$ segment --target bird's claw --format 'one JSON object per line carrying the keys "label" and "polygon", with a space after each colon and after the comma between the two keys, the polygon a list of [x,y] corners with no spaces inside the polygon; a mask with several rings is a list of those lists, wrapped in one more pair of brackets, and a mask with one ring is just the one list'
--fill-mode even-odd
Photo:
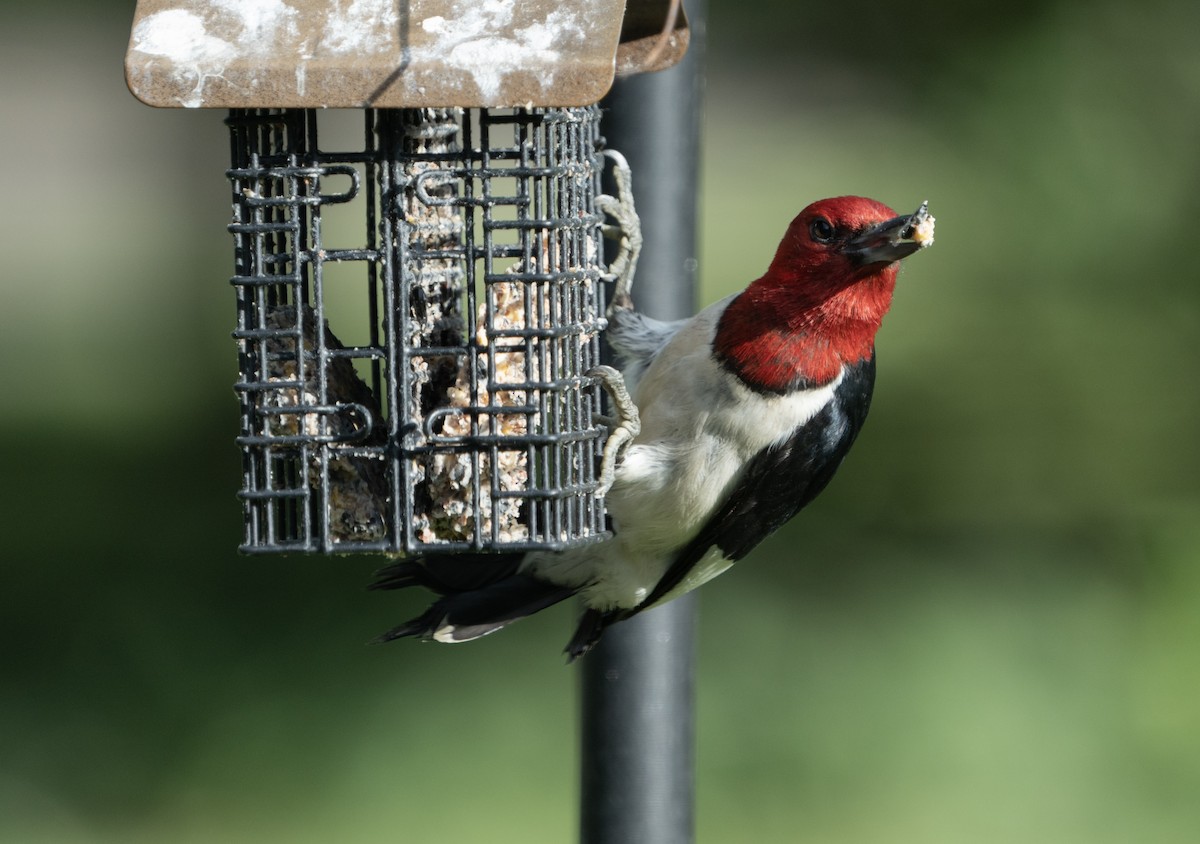
{"label": "bird's claw", "polygon": [[620,372],[611,366],[601,365],[588,370],[586,375],[597,378],[609,397],[616,414],[615,418],[597,415],[594,420],[609,428],[609,435],[604,446],[598,484],[594,494],[598,498],[603,497],[614,484],[616,463],[641,430],[640,415]]}
{"label": "bird's claw", "polygon": [[[631,170],[624,156],[615,150],[605,149],[602,153],[613,161],[613,174],[616,185],[616,196],[602,195],[596,197],[596,207],[601,213],[614,220],[615,224],[602,224],[602,235],[618,242],[618,255],[608,264],[609,278],[616,279],[607,314],[610,318],[614,308],[632,308],[630,292],[637,262],[642,246],[640,222],[633,200]],[[594,493],[597,498],[603,497],[613,485],[617,463],[629,445],[640,432],[640,416],[620,372],[611,366],[600,365],[590,370],[585,375],[597,378],[609,397],[616,414],[615,418],[596,414],[593,421],[608,427],[609,435],[604,445],[597,488]]]}
{"label": "bird's claw", "polygon": [[633,198],[631,170],[624,156],[615,150],[607,149],[602,152],[612,160],[614,179],[616,183],[616,196],[602,195],[596,197],[596,207],[602,213],[615,220],[615,224],[606,224],[601,227],[604,236],[618,241],[618,254],[609,265],[609,272],[616,282],[609,306],[610,315],[613,307],[632,307],[630,292],[637,262],[643,243],[640,225]]}

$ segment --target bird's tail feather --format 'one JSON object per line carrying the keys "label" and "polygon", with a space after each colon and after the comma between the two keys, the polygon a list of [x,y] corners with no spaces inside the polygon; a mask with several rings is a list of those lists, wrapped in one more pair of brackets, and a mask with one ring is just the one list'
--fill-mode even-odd
{"label": "bird's tail feather", "polygon": [[460,556],[440,558],[435,561],[417,559],[403,560],[379,571],[371,589],[394,589],[422,586],[442,595],[424,613],[382,634],[374,641],[382,643],[407,636],[444,642],[470,641],[500,629],[510,623],[544,609],[573,595],[574,589],[550,583],[516,571],[521,555],[510,555],[516,559],[507,560],[497,555],[478,555],[481,559],[473,561]]}
{"label": "bird's tail feather", "polygon": [[375,574],[376,579],[368,588],[374,590],[385,589],[389,590],[420,586],[443,595],[479,590],[516,574],[524,555],[519,553],[495,554],[464,554],[421,556],[403,559],[379,569]]}

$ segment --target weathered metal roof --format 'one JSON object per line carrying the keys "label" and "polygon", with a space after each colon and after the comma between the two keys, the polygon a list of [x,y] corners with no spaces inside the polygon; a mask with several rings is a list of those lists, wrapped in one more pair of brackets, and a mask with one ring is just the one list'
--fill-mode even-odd
{"label": "weathered metal roof", "polygon": [[125,65],[127,82],[134,95],[150,105],[169,107],[399,107],[583,105],[598,101],[610,87],[619,63],[622,74],[664,68],[680,59],[688,41],[681,11],[671,33],[659,37],[671,13],[672,0],[630,0],[631,15],[622,34],[626,0],[138,0]]}

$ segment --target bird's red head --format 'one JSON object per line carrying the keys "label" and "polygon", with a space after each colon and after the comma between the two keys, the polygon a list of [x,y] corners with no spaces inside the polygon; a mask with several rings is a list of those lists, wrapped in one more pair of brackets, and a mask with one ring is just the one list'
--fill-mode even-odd
{"label": "bird's red head", "polygon": [[891,301],[900,260],[933,242],[933,221],[924,203],[914,214],[899,216],[888,206],[864,197],[845,196],[817,201],[803,210],[790,224],[767,271],[727,308],[717,332],[716,351],[749,384],[768,391],[784,391],[799,383],[820,383],[833,379],[842,366],[872,355],[874,338]]}
{"label": "bird's red head", "polygon": [[817,201],[805,208],[791,223],[762,282],[780,288],[806,305],[817,305],[851,289],[853,293],[847,299],[865,306],[886,292],[886,301],[874,301],[886,310],[900,260],[933,240],[931,234],[923,237],[918,234],[918,225],[929,217],[924,205],[913,215],[899,216],[891,208],[877,201],[857,196],[845,196]]}

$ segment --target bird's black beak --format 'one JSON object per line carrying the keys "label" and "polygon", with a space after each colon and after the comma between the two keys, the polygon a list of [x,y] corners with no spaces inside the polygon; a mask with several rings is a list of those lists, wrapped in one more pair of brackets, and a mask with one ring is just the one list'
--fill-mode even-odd
{"label": "bird's black beak", "polygon": [[860,266],[875,264],[886,264],[898,261],[933,243],[935,218],[929,214],[926,200],[913,214],[900,216],[868,228],[853,237],[846,245],[845,252]]}

